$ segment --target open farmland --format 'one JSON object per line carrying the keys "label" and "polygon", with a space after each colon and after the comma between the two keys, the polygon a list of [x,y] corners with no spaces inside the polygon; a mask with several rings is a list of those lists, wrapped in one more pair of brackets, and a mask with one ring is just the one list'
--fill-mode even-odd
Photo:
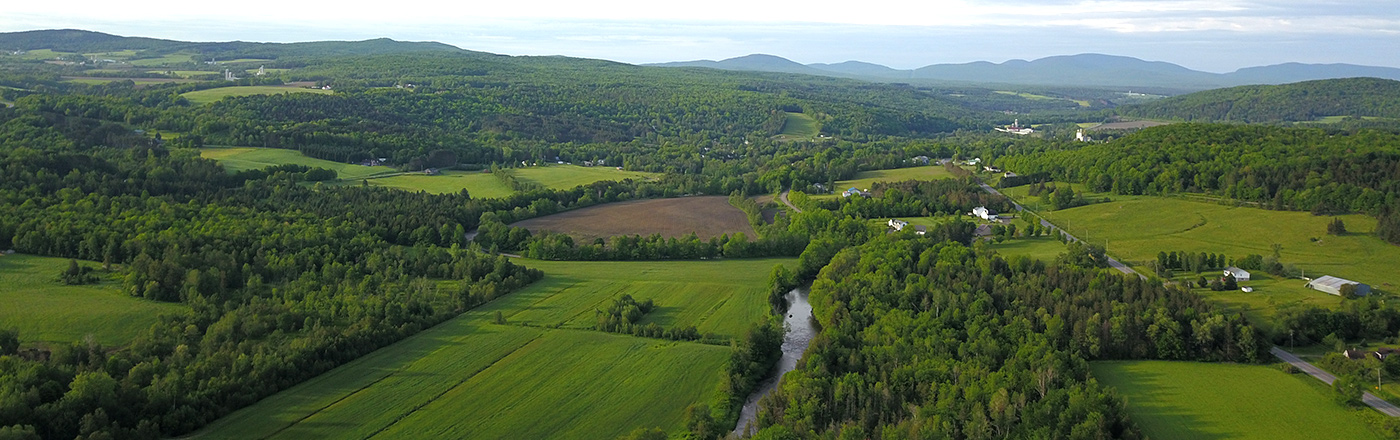
{"label": "open farmland", "polygon": [[618,170],[614,167],[585,167],[574,165],[555,165],[519,168],[508,170],[521,181],[537,183],[551,189],[568,189],[600,181],[620,181],[628,179],[641,180],[660,177],[660,174],[643,172]]}
{"label": "open farmland", "polygon": [[1126,401],[1129,414],[1149,438],[1161,440],[1180,439],[1232,439],[1307,440],[1327,438],[1348,439],[1380,439],[1378,435],[1368,429],[1359,417],[1333,402],[1331,394],[1307,382],[1315,379],[1303,374],[1290,375],[1271,367],[1248,365],[1157,361],[1091,362],[1092,375],[1102,384],[1116,388]]}
{"label": "open farmland", "polygon": [[[120,346],[126,344],[154,324],[162,314],[182,313],[187,309],[181,305],[151,301],[131,297],[120,291],[120,280],[104,278],[98,284],[75,286],[65,285],[57,281],[58,275],[69,266],[69,259],[12,254],[0,256],[0,328],[18,328],[21,341],[28,343],[65,344],[82,341],[87,335],[92,335],[96,341],[108,346]],[[79,262],[90,267],[99,267],[99,263]]]}
{"label": "open farmland", "polygon": [[[1342,215],[1349,234],[1342,236],[1326,235],[1326,225],[1333,217],[1311,215],[1307,212],[1273,211],[1249,207],[1238,207],[1172,197],[1131,196],[1107,195],[1112,201],[1056,211],[1040,210],[1039,198],[1026,197],[1027,185],[1003,191],[1075,235],[1097,244],[1107,244],[1108,252],[1128,264],[1140,267],[1156,259],[1157,253],[1175,251],[1221,253],[1235,259],[1252,254],[1270,256],[1274,242],[1282,245],[1280,262],[1293,265],[1312,276],[1331,275],[1367,283],[1380,290],[1394,292],[1400,287],[1400,247],[1386,243],[1374,235],[1376,219],[1362,215]],[[1294,279],[1276,279],[1261,273],[1260,280],[1241,284],[1256,287],[1256,292],[1201,292],[1206,296],[1233,307],[1253,318],[1267,318],[1280,309],[1305,304],[1335,306],[1341,302],[1340,298],[1301,287],[1306,281]],[[1096,199],[1106,195],[1092,194]]]}
{"label": "open farmland", "polygon": [[839,197],[840,192],[848,188],[854,187],[864,190],[870,189],[875,182],[892,182],[912,180],[935,180],[955,177],[943,167],[936,165],[902,168],[864,171],[857,174],[853,179],[836,182],[833,189],[834,194],[828,194],[827,197]]}
{"label": "open farmland", "polygon": [[307,157],[298,151],[285,149],[234,147],[232,148],[205,148],[200,150],[202,157],[217,161],[230,171],[240,171],[252,169],[260,169],[278,165],[291,164],[330,169],[336,171],[340,179],[359,179],[378,174],[397,172],[394,168],[380,166],[374,167],[343,163]]}
{"label": "open farmland", "polygon": [[298,87],[280,86],[232,86],[193,91],[180,94],[193,104],[198,105],[211,103],[227,97],[232,97],[258,95],[265,95],[285,93],[300,93],[331,94],[332,92],[328,90]]}
{"label": "open farmland", "polygon": [[[680,429],[685,406],[706,402],[719,384],[719,373],[729,355],[729,347],[686,342],[676,342],[597,332],[572,324],[581,314],[591,321],[594,309],[623,293],[656,300],[659,307],[645,318],[663,325],[695,325],[733,336],[767,312],[765,279],[774,264],[793,264],[791,259],[672,262],[556,262],[516,260],[547,272],[544,280],[220,419],[194,437],[215,439],[388,438],[615,438],[641,426]],[[506,318],[506,325],[493,324],[496,311]],[[678,290],[702,282],[707,289]]]}
{"label": "open farmland", "polygon": [[389,187],[411,191],[424,191],[435,194],[458,193],[465,188],[473,198],[498,198],[510,195],[513,191],[492,174],[480,172],[454,171],[444,171],[437,175],[428,175],[421,173],[408,173],[387,177],[378,178],[369,180],[370,185]]}
{"label": "open farmland", "polygon": [[756,235],[745,214],[728,203],[727,196],[699,196],[678,198],[628,201],[598,205],[516,222],[512,226],[528,228],[533,234],[546,230],[570,235],[585,240],[622,235],[646,235],[659,234],[666,237],[680,237],[695,233],[702,239],[738,232],[742,232],[752,238]]}

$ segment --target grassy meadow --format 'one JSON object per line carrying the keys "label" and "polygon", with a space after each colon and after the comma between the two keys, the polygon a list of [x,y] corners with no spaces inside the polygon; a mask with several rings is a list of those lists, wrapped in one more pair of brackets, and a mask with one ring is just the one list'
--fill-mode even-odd
{"label": "grassy meadow", "polygon": [[263,148],[231,147],[229,148],[205,148],[200,150],[202,157],[218,161],[229,171],[240,171],[252,169],[260,169],[276,165],[293,164],[330,169],[336,171],[340,179],[360,179],[378,174],[398,172],[395,168],[381,166],[377,167],[368,167],[355,164],[349,164],[307,157],[298,151],[286,149]]}
{"label": "grassy meadow", "polygon": [[277,86],[231,86],[187,92],[182,94],[191,104],[200,105],[211,103],[227,97],[232,97],[258,95],[266,95],[284,93],[301,93],[332,94],[329,90],[316,89],[299,87]]}
{"label": "grassy meadow", "polygon": [[780,131],[779,135],[784,138],[793,139],[803,138],[808,139],[816,137],[819,133],[820,127],[816,120],[809,115],[802,113],[787,112],[785,121]]}
{"label": "grassy meadow", "polygon": [[568,189],[600,181],[619,181],[627,179],[643,180],[661,177],[658,173],[618,170],[611,166],[588,167],[573,165],[555,165],[519,168],[510,170],[520,181],[534,182],[551,189]]}
{"label": "grassy meadow", "polygon": [[[150,328],[161,314],[182,313],[187,309],[181,305],[151,301],[131,297],[120,291],[120,281],[112,278],[103,278],[99,284],[72,286],[57,282],[58,275],[68,268],[69,259],[14,254],[0,256],[0,328],[17,328],[23,343],[65,344],[83,340],[87,335],[91,335],[100,343],[107,346],[122,346]],[[99,267],[99,263],[79,262],[84,266]]]}
{"label": "grassy meadow", "polygon": [[475,198],[498,198],[510,195],[513,191],[493,175],[489,173],[460,171],[444,171],[437,175],[428,175],[420,173],[413,173],[373,179],[369,180],[370,185],[389,187],[411,191],[424,191],[435,194],[457,193],[464,189],[468,190],[470,195]]}
{"label": "grassy meadow", "polygon": [[834,194],[827,194],[826,197],[839,197],[841,192],[849,188],[854,187],[864,190],[870,189],[875,182],[890,182],[912,180],[936,180],[954,177],[944,167],[936,165],[910,167],[880,170],[864,171],[857,174],[853,179],[835,182],[835,188],[831,188]]}
{"label": "grassy meadow", "polygon": [[191,53],[181,52],[160,56],[162,57],[128,60],[129,64],[139,67],[154,67],[192,63],[195,54]]}
{"label": "grassy meadow", "polygon": [[[1367,283],[1380,290],[1394,292],[1400,284],[1400,248],[1374,236],[1375,219],[1362,215],[1341,215],[1349,233],[1342,236],[1326,235],[1326,225],[1333,217],[1311,215],[1306,212],[1276,211],[1227,205],[1177,197],[1130,196],[1091,194],[1091,198],[1109,197],[1112,201],[1056,211],[1041,209],[1039,198],[1026,196],[1028,185],[1003,191],[1058,225],[1093,243],[1106,244],[1108,252],[1128,264],[1143,267],[1161,251],[1211,252],[1239,259],[1249,254],[1271,255],[1274,242],[1281,245],[1281,262],[1295,266],[1311,277],[1331,275]],[[1241,283],[1256,288],[1254,293],[1201,291],[1203,295],[1238,309],[1254,318],[1266,318],[1280,309],[1300,304],[1337,305],[1341,300],[1336,297],[1304,288],[1305,281],[1296,279],[1278,279],[1254,270],[1260,280]]]}
{"label": "grassy meadow", "polygon": [[1209,363],[1154,361],[1109,361],[1090,363],[1093,375],[1101,384],[1115,388],[1126,401],[1129,414],[1147,437],[1158,440],[1189,439],[1230,439],[1307,440],[1327,438],[1379,439],[1356,414],[1335,403],[1327,390],[1307,382],[1316,380],[1304,374],[1289,375],[1269,366]]}
{"label": "grassy meadow", "polygon": [[[643,426],[679,431],[685,407],[708,401],[718,385],[729,347],[643,338],[588,330],[596,309],[623,293],[656,300],[659,306],[643,320],[664,325],[697,325],[703,330],[734,335],[766,313],[766,277],[774,264],[794,264],[791,259],[669,262],[560,262],[521,260],[517,262],[546,271],[545,279],[398,343],[372,353],[220,419],[192,437],[210,439],[409,438],[615,438]],[[494,323],[497,311],[505,318],[505,325]]]}

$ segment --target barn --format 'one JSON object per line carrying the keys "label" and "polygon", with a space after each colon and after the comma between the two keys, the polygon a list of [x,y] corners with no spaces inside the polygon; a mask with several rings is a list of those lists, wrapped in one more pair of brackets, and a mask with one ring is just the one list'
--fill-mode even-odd
{"label": "barn", "polygon": [[1236,281],[1250,281],[1250,274],[1248,271],[1232,266],[1225,269],[1223,275],[1233,276]]}
{"label": "barn", "polygon": [[1360,296],[1367,295],[1371,289],[1369,285],[1331,276],[1322,276],[1307,283],[1306,287],[1331,294],[1341,296],[1341,290],[1343,286],[1350,284],[1355,285],[1355,295]]}

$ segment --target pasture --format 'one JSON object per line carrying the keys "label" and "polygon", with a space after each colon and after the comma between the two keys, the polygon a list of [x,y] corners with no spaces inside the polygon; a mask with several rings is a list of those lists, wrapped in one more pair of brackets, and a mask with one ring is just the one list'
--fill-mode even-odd
{"label": "pasture", "polygon": [[482,308],[486,311],[501,310],[509,323],[541,327],[556,327],[580,329],[592,328],[596,324],[594,310],[606,307],[615,298],[627,293],[638,300],[653,299],[658,306],[642,320],[642,324],[655,323],[663,327],[694,326],[702,333],[735,336],[768,313],[766,285],[769,273],[776,264],[794,265],[791,259],[726,259],[722,260],[679,262],[595,262],[518,260],[522,264],[543,270],[546,274],[543,280]]}
{"label": "pasture", "polygon": [[458,193],[465,188],[473,198],[498,198],[510,195],[513,191],[492,174],[480,172],[454,171],[444,171],[437,175],[428,175],[421,173],[408,173],[369,180],[370,185],[388,187],[411,191],[423,191],[434,194]]}
{"label": "pasture", "polygon": [[854,187],[864,190],[871,189],[875,182],[892,182],[912,180],[935,180],[955,177],[943,167],[935,165],[865,171],[858,173],[853,179],[838,181],[832,189],[838,198],[841,191]]}
{"label": "pasture", "polygon": [[[729,347],[651,339],[583,330],[582,319],[592,320],[594,308],[624,292],[660,303],[644,322],[696,325],[734,335],[767,311],[765,279],[774,264],[793,264],[791,259],[673,262],[558,262],[516,260],[546,272],[545,279],[412,337],[358,359],[216,421],[192,438],[222,439],[381,438],[615,438],[641,426],[658,426],[671,431],[680,429],[685,406],[707,401],[718,385],[720,372],[729,355]],[[497,311],[507,318],[505,326],[493,323]],[[706,289],[676,290],[690,285],[703,285]]]}
{"label": "pasture", "polygon": [[743,231],[749,238],[757,236],[745,214],[728,203],[728,198],[723,196],[698,196],[678,198],[639,200],[602,204],[516,222],[512,226],[528,228],[534,234],[545,230],[571,235],[577,239],[586,240],[622,235],[646,235],[659,234],[666,237],[682,237],[694,233],[702,239]]}
{"label": "pasture", "polygon": [[[1307,212],[1273,211],[1249,207],[1240,207],[1174,197],[1129,196],[1107,195],[1112,201],[1056,211],[1040,210],[1040,199],[1026,196],[1028,185],[1004,191],[1059,226],[1088,241],[1106,246],[1109,253],[1131,265],[1142,267],[1149,261],[1155,261],[1157,253],[1176,251],[1221,253],[1236,259],[1251,254],[1270,256],[1275,243],[1282,245],[1280,262],[1295,266],[1311,277],[1331,275],[1367,283],[1380,290],[1394,293],[1400,286],[1400,246],[1391,245],[1374,236],[1375,219],[1364,215],[1341,215],[1349,233],[1342,236],[1326,235],[1326,225],[1333,217],[1314,216]],[[1218,300],[1254,318],[1267,318],[1280,309],[1301,304],[1339,305],[1340,298],[1301,287],[1306,281],[1294,279],[1274,279],[1261,276],[1261,280],[1241,284],[1259,288],[1254,292],[1201,292],[1207,297]],[[1092,194],[1096,199],[1106,195]]]}
{"label": "pasture", "polygon": [[1307,440],[1324,438],[1379,439],[1356,414],[1335,403],[1327,390],[1307,382],[1316,380],[1304,374],[1289,375],[1269,366],[1210,363],[1153,361],[1103,361],[1089,364],[1093,375],[1102,385],[1116,388],[1126,402],[1127,411],[1147,437],[1160,440],[1175,439],[1232,439]]}
{"label": "pasture", "polygon": [[644,172],[619,170],[614,167],[603,166],[595,167],[586,167],[574,165],[554,165],[518,168],[508,170],[521,181],[537,183],[551,189],[570,189],[581,185],[585,185],[600,181],[620,181],[628,179],[641,180],[659,178],[660,174]]}
{"label": "pasture", "polygon": [[152,84],[176,83],[191,82],[187,79],[167,78],[132,78],[110,77],[74,77],[64,76],[61,81],[91,85],[99,85],[121,81],[132,81],[137,88]]}
{"label": "pasture", "polygon": [[808,139],[816,137],[819,133],[820,127],[817,121],[809,115],[802,113],[787,112],[785,121],[780,130],[779,136],[786,139]]}
{"label": "pasture", "polygon": [[[17,328],[23,343],[64,344],[82,341],[89,334],[105,346],[123,346],[153,325],[161,314],[184,313],[187,308],[177,304],[149,301],[128,296],[120,290],[120,281],[113,277],[103,277],[101,283],[77,286],[66,285],[57,281],[58,275],[68,267],[68,259],[11,254],[0,256],[0,328]],[[79,262],[85,266],[100,267],[99,263]]]}
{"label": "pasture", "polygon": [[1066,252],[1066,245],[1053,237],[1046,236],[1029,238],[1019,238],[991,244],[988,246],[1006,257],[1021,256],[1052,262],[1061,254]]}
{"label": "pasture", "polygon": [[330,169],[336,171],[340,179],[360,179],[378,174],[397,172],[393,168],[381,166],[373,167],[343,163],[307,157],[298,151],[286,149],[262,148],[230,147],[228,148],[204,148],[200,150],[202,157],[218,161],[228,170],[232,172],[254,169],[260,169],[283,164],[293,164]]}
{"label": "pasture", "polygon": [[190,70],[149,70],[148,73],[163,74],[182,78],[205,77],[215,77],[222,78],[222,72]]}
{"label": "pasture", "polygon": [[279,86],[230,86],[187,92],[182,94],[191,104],[200,105],[211,103],[229,97],[234,97],[258,95],[266,95],[286,93],[298,93],[331,94],[330,90],[297,87]]}

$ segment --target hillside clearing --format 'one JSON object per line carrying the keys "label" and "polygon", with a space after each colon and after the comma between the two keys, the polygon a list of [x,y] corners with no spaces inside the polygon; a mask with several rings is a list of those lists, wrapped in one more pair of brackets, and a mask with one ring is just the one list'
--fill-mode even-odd
{"label": "hillside clearing", "polygon": [[[23,343],[64,344],[82,341],[89,333],[98,342],[108,346],[122,346],[148,330],[161,314],[184,313],[187,309],[182,305],[144,300],[128,296],[120,290],[120,281],[104,277],[99,284],[75,286],[65,285],[57,281],[58,275],[69,266],[69,259],[14,254],[0,256],[0,328],[17,328]],[[99,263],[79,262],[88,267],[100,267]]]}
{"label": "hillside clearing", "polygon": [[551,189],[570,189],[581,185],[585,185],[600,181],[620,181],[628,179],[641,180],[659,178],[661,174],[644,172],[619,170],[614,167],[599,166],[595,167],[587,167],[566,164],[519,168],[508,170],[521,181],[537,183]]}
{"label": "hillside clearing", "polygon": [[1357,416],[1333,402],[1332,397],[1305,382],[1315,380],[1305,375],[1289,375],[1271,367],[1249,365],[1155,361],[1091,362],[1092,375],[1102,384],[1116,388],[1127,402],[1127,410],[1146,436],[1157,440],[1215,438],[1283,440],[1290,439],[1309,440],[1323,438],[1380,439]]}
{"label": "hillside clearing", "polygon": [[780,130],[779,137],[786,139],[808,139],[816,137],[819,133],[820,126],[812,116],[802,113],[787,112],[785,122]]}
{"label": "hillside clearing", "polygon": [[193,91],[180,94],[192,104],[201,105],[215,102],[224,98],[257,95],[266,95],[286,93],[298,93],[331,94],[331,90],[326,90],[310,88],[282,86],[232,86]]}
{"label": "hillside clearing", "polygon": [[330,169],[336,171],[340,179],[359,179],[378,174],[397,172],[393,168],[381,166],[377,167],[369,167],[353,164],[349,164],[308,157],[297,150],[269,148],[227,147],[229,148],[204,148],[200,150],[201,157],[216,160],[228,170],[233,172],[254,169],[261,169],[278,165],[291,164]]}
{"label": "hillside clearing", "polygon": [[702,239],[741,232],[752,238],[757,236],[745,214],[728,203],[728,198],[723,196],[698,196],[692,197],[627,201],[597,205],[517,222],[510,226],[527,228],[533,233],[548,231],[567,234],[582,240],[588,240],[623,235],[646,235],[659,234],[666,237],[682,237],[694,233]]}
{"label": "hillside clearing", "polygon": [[[840,197],[840,192],[853,187],[864,190],[870,190],[875,182],[894,182],[912,180],[937,180],[955,177],[943,167],[935,165],[865,171],[859,173],[851,179],[836,182],[832,190],[834,194],[826,194],[825,196]],[[819,198],[824,195],[814,195]]]}
{"label": "hillside clearing", "polygon": [[444,171],[437,175],[428,175],[421,173],[407,173],[393,176],[371,179],[367,181],[373,186],[382,186],[411,191],[423,191],[434,194],[458,193],[465,188],[473,198],[497,198],[509,196],[513,191],[493,175],[489,173],[466,171]]}

